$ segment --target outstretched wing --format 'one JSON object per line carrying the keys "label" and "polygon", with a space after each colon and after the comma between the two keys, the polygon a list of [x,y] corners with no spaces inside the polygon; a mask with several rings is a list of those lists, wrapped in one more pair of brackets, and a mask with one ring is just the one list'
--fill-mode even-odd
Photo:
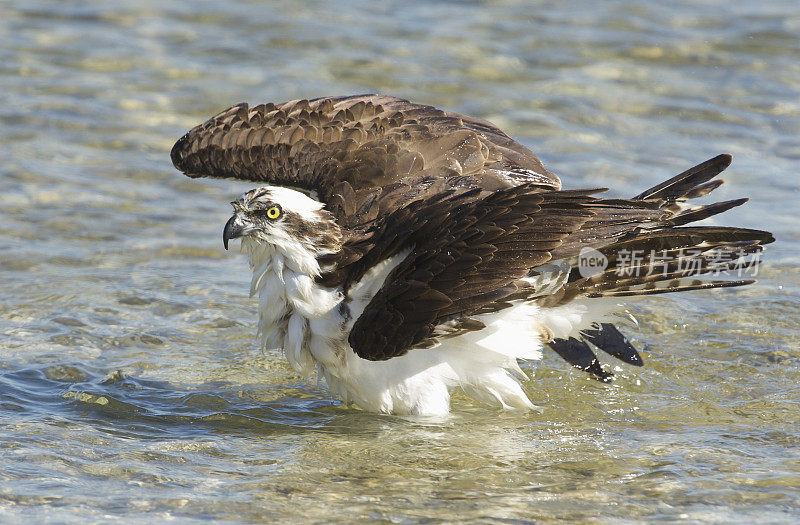
{"label": "outstretched wing", "polygon": [[395,268],[355,322],[349,336],[350,345],[359,357],[374,360],[384,360],[403,354],[432,336],[437,325],[514,294],[521,278],[533,267],[549,261],[551,251],[594,214],[581,204],[587,197],[566,192],[540,192],[528,184],[494,192],[479,199],[480,190],[446,194],[413,203],[397,210],[385,222],[386,226],[377,245],[364,256],[365,260],[382,258],[397,246],[415,246],[413,252]]}
{"label": "outstretched wing", "polygon": [[[562,305],[578,297],[625,296],[744,285],[750,280],[702,280],[691,277],[692,272],[707,273],[736,267],[740,257],[758,253],[774,239],[768,232],[739,228],[681,226],[728,210],[745,202],[745,198],[696,207],[688,206],[685,201],[705,195],[720,185],[712,179],[730,163],[730,157],[721,154],[631,199],[606,199],[593,196],[599,190],[546,191],[525,185],[498,191],[482,198],[470,193],[413,204],[427,207],[421,218],[415,205],[407,207],[388,217],[378,244],[355,265],[381,254],[381,242],[393,247],[400,237],[417,248],[387,278],[384,285],[353,326],[349,342],[359,356],[369,359],[387,359],[404,353],[413,346],[423,346],[439,326],[461,315],[494,311],[510,306],[512,300],[534,300],[542,307]],[[602,329],[588,330],[581,336],[596,346],[633,364],[639,364],[634,350],[615,329],[600,325]],[[556,340],[553,348],[568,361],[601,377],[606,377],[584,340]],[[607,258],[607,270],[591,277],[581,275],[577,257],[583,247],[593,247]],[[552,259],[560,259],[567,266],[562,278],[541,281],[558,284],[557,289],[535,283],[538,266]],[[644,254],[641,271],[629,276],[620,273],[619,256],[633,252]],[[686,257],[693,258],[694,270],[686,270]],[[389,227],[398,218],[398,235]],[[419,233],[406,233],[418,227]]]}
{"label": "outstretched wing", "polygon": [[314,191],[345,228],[369,221],[388,212],[385,193],[391,193],[390,202],[395,206],[438,193],[443,189],[442,180],[447,179],[449,186],[463,189],[478,188],[490,191],[526,183],[546,189],[559,189],[559,178],[548,171],[531,151],[513,140],[491,123],[393,97],[377,95],[359,95],[346,97],[299,100],[278,104],[262,104],[251,108],[244,103],[233,106],[192,129],[174,145],[171,154],[174,165],[189,176],[235,178]]}

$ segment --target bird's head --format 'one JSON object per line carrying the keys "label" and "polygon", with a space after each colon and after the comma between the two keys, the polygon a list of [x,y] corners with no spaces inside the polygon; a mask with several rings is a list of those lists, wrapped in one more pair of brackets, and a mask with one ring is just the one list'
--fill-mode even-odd
{"label": "bird's head", "polygon": [[322,255],[329,254],[339,250],[341,245],[341,230],[334,220],[331,213],[323,209],[324,204],[296,190],[274,186],[268,186],[248,191],[232,203],[235,212],[225,225],[223,233],[223,244],[227,250],[230,239],[242,238],[243,245],[250,253],[252,264],[257,253],[278,253],[290,259],[297,260],[310,257],[314,259]]}

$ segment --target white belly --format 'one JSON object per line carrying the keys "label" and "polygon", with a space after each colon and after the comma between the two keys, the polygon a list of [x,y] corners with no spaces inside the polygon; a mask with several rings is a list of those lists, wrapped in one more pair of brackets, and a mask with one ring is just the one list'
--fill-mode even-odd
{"label": "white belly", "polygon": [[457,389],[478,400],[509,409],[529,409],[534,407],[520,383],[528,378],[519,366],[519,361],[532,362],[541,358],[542,344],[554,333],[560,337],[577,334],[578,330],[597,320],[583,304],[573,304],[544,311],[532,304],[520,304],[497,313],[477,316],[488,327],[483,330],[441,340],[434,348],[412,349],[407,354],[384,361],[371,361],[360,358],[345,343],[333,356],[323,345],[313,344],[313,354],[322,358],[318,362],[330,388],[346,402],[352,402],[367,410],[398,414],[442,415],[449,412],[450,392]]}
{"label": "white belly", "polygon": [[291,366],[306,377],[317,371],[324,376],[331,390],[347,402],[352,402],[365,409],[383,413],[440,415],[449,413],[450,392],[458,389],[475,398],[507,408],[527,409],[533,406],[519,382],[527,378],[519,366],[518,360],[532,361],[541,358],[542,344],[554,334],[558,337],[573,335],[597,319],[588,317],[586,307],[576,302],[562,307],[543,310],[532,304],[520,303],[499,312],[474,317],[486,325],[485,329],[455,337],[444,338],[433,348],[413,349],[404,355],[384,361],[368,361],[357,356],[346,341],[354,322],[381,286],[392,269],[404,259],[408,252],[404,252],[377,265],[349,290],[348,309],[342,309],[343,293],[316,285],[313,278],[295,271],[282,263],[266,263],[256,268],[253,280],[253,291],[259,294],[260,330],[265,346],[281,346]]}

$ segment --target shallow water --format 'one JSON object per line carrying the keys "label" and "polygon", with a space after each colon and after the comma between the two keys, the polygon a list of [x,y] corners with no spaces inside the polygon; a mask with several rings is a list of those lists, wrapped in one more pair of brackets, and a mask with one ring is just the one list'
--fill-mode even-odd
{"label": "shallow water", "polygon": [[[4,2],[0,7],[0,144],[0,251],[0,521],[66,522],[115,521],[122,517],[189,521],[420,521],[465,519],[522,522],[564,519],[777,522],[800,518],[800,276],[797,213],[800,118],[800,11],[794,2],[735,2],[665,6],[660,3],[394,2],[194,2]],[[735,154],[719,199],[750,196],[752,201],[715,221],[772,230],[780,240],[769,248],[756,286],[647,299],[634,307],[639,326],[624,327],[647,361],[641,370],[620,366],[614,384],[596,383],[548,352],[526,387],[540,413],[504,413],[458,397],[447,421],[374,415],[339,405],[319,383],[297,378],[277,352],[261,352],[255,340],[255,302],[247,296],[249,276],[243,256],[222,251],[221,229],[231,210],[227,203],[251,185],[226,181],[189,180],[172,169],[168,149],[185,130],[230,104],[377,91],[390,93],[492,120],[538,153],[569,187],[611,186],[617,195],[629,196],[721,151]]]}

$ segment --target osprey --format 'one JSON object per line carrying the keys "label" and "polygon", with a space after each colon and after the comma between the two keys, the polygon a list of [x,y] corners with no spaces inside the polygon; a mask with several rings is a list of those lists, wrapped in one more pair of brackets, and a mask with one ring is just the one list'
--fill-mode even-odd
{"label": "osprey", "polygon": [[368,410],[396,414],[447,414],[453,389],[506,408],[532,408],[519,380],[527,379],[517,361],[539,359],[545,343],[573,365],[607,381],[611,375],[596,359],[595,347],[635,366],[643,363],[635,349],[609,320],[624,308],[621,299],[658,293],[745,285],[753,280],[700,279],[696,276],[737,268],[745,258],[753,259],[773,238],[769,232],[740,228],[685,225],[738,206],[747,198],[694,207],[685,202],[709,193],[723,182],[714,178],[731,163],[730,155],[719,155],[629,199],[598,197],[604,189],[562,190],[559,178],[545,168],[535,155],[489,122],[388,96],[362,95],[256,105],[238,104],[199,124],[176,142],[170,155],[175,166],[188,176],[236,178],[266,184],[239,197],[222,234],[226,249],[230,240],[240,237],[253,271],[251,295],[258,295],[259,333],[266,348],[282,348],[293,369],[306,376],[318,371],[343,400]]}

